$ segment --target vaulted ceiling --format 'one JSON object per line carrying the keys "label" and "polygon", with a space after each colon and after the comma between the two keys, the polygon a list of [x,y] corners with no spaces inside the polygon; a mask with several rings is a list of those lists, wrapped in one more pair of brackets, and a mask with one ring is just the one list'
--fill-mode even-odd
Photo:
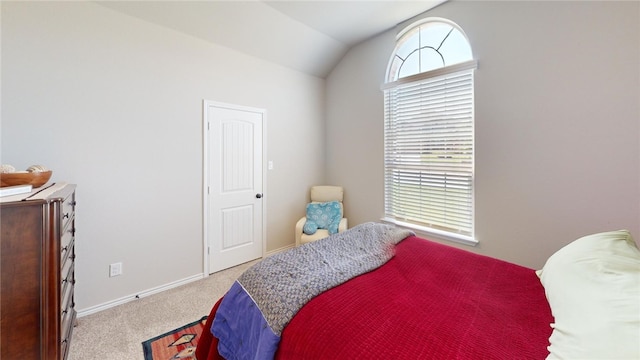
{"label": "vaulted ceiling", "polygon": [[447,0],[405,0],[387,1],[383,0],[321,1],[296,0],[282,1],[261,0],[243,1],[190,1],[186,0],[170,1],[122,1],[106,0],[97,3],[113,10],[182,32],[209,42],[231,48],[246,54],[264,59],[314,76],[325,77],[352,46],[389,29],[401,22],[441,4]]}

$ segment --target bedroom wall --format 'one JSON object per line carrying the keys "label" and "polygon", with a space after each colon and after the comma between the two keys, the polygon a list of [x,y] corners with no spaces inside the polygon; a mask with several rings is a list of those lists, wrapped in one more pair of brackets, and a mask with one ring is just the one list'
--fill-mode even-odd
{"label": "bedroom wall", "polygon": [[[78,184],[76,286],[76,304],[80,311],[130,298],[139,293],[201,275],[203,267],[202,212],[202,99],[267,109],[266,157],[274,162],[274,169],[266,172],[267,251],[293,245],[295,221],[303,214],[310,184],[320,183],[325,178],[321,167],[309,166],[300,172],[300,164],[324,164],[324,80],[310,76],[128,16],[90,2],[2,2],[2,90],[1,161],[24,169],[32,164],[43,164],[54,170],[53,181],[65,181]],[[108,265],[115,262],[123,262],[123,276],[108,278]]]}
{"label": "bedroom wall", "polygon": [[[630,230],[636,239],[640,239],[640,61],[640,2],[492,2],[451,1],[405,23],[424,17],[444,17],[459,24],[468,36],[479,65],[475,77],[476,144],[475,167],[475,234],[480,243],[477,247],[457,246],[538,269],[550,254],[574,239],[590,233],[625,228]],[[346,210],[351,226],[383,217],[383,95],[380,89],[397,32],[403,29],[403,24],[352,49],[327,78],[327,153],[328,181],[345,186]]]}

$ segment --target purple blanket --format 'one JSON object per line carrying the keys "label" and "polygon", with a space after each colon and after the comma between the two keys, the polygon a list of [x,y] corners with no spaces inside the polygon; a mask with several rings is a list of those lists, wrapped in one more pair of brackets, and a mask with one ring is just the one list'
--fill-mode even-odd
{"label": "purple blanket", "polygon": [[413,233],[386,225],[374,223],[366,223],[329,237],[267,258],[252,267],[242,274],[222,301],[213,322],[211,332],[219,339],[218,352],[227,359],[272,359],[278,346],[281,332],[301,307],[314,297],[325,291],[343,283],[352,278],[378,268],[394,256],[394,245]]}

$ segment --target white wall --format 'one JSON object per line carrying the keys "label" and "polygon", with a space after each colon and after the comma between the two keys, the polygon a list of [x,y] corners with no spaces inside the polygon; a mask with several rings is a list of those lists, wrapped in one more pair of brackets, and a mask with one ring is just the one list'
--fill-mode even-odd
{"label": "white wall", "polygon": [[[0,161],[24,168],[38,162],[54,169],[54,180],[78,183],[77,305],[82,310],[199,274],[202,269],[202,99],[206,99],[267,109],[267,157],[274,161],[275,169],[267,172],[267,249],[273,250],[293,244],[293,224],[303,213],[309,185],[325,181],[323,168],[307,165],[326,163],[328,183],[345,185],[345,209],[351,225],[379,219],[383,211],[382,82],[398,27],[352,49],[325,82],[318,79],[118,13],[89,2],[2,2],[1,127]],[[640,4],[636,2],[453,2],[430,11],[424,16],[441,16],[457,22],[469,36],[479,64],[476,76],[476,234],[481,243],[475,251],[538,268],[550,253],[578,236],[597,231],[628,227],[640,239]],[[108,279],[108,263],[123,261],[125,275]]]}
{"label": "white wall", "polygon": [[[468,36],[479,65],[475,79],[476,140],[475,215],[475,234],[480,243],[476,248],[465,248],[532,267],[541,267],[550,254],[573,239],[588,233],[626,228],[640,240],[640,2],[492,2],[452,1],[444,4],[412,20],[430,16],[447,18],[461,26]],[[383,214],[383,95],[380,90],[396,35],[404,26],[399,26],[352,49],[327,79],[327,147],[328,181],[345,185],[346,209],[351,225],[380,219]]]}
{"label": "white wall", "polygon": [[[124,15],[90,2],[2,2],[2,108],[1,161],[24,169],[32,164],[43,164],[54,170],[53,180],[78,183],[76,289],[77,307],[80,311],[200,274],[202,270],[202,103],[205,99],[267,109],[267,153],[275,168],[267,173],[267,250],[273,250],[293,244],[295,220],[303,214],[309,186],[322,181],[324,175],[320,167],[303,165],[324,163],[324,80],[297,72]],[[108,278],[108,264],[123,261],[124,275]]]}

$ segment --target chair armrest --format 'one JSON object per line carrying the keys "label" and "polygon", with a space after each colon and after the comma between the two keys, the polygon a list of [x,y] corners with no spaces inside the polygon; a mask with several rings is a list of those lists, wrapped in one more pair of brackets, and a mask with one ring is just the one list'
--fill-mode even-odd
{"label": "chair armrest", "polygon": [[306,216],[298,220],[295,227],[295,238],[296,242],[295,245],[300,247],[301,243],[301,238],[303,231],[304,224],[306,223]]}
{"label": "chair armrest", "polygon": [[348,223],[347,218],[342,218],[339,224],[338,232],[342,232],[348,229]]}

